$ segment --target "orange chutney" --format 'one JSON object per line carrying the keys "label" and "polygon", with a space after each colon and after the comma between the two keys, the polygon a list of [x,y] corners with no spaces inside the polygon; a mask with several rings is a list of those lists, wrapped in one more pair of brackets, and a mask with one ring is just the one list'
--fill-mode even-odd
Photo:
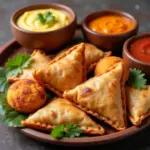
{"label": "orange chutney", "polygon": [[135,23],[130,19],[129,18],[117,15],[106,15],[108,16],[103,16],[95,19],[90,22],[89,21],[89,25],[88,27],[92,30],[99,33],[108,34],[119,34],[127,32],[131,30],[132,30],[135,25]]}
{"label": "orange chutney", "polygon": [[130,47],[130,54],[137,59],[144,62],[149,62],[150,64],[150,37],[146,37],[139,39],[133,42]]}

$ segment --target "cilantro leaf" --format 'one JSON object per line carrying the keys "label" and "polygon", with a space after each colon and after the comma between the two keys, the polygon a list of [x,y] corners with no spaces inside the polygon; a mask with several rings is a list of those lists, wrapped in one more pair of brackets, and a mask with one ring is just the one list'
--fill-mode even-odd
{"label": "cilantro leaf", "polygon": [[17,75],[22,73],[22,69],[28,67],[30,65],[31,61],[31,56],[27,54],[19,54],[17,55],[11,59],[8,59],[8,61],[5,65],[5,66],[7,69],[7,77],[12,76],[17,76]]}
{"label": "cilantro leaf", "polygon": [[66,136],[69,137],[73,138],[74,137],[79,137],[82,132],[83,134],[83,130],[81,130],[80,126],[77,125],[76,127],[73,123],[71,123],[67,125],[66,128]]}
{"label": "cilantro leaf", "polygon": [[51,135],[53,137],[57,139],[59,139],[65,137],[71,138],[75,137],[79,137],[81,134],[82,132],[83,134],[83,130],[81,130],[80,126],[76,125],[72,124],[74,123],[70,123],[65,126],[67,127],[64,127],[64,125],[57,126],[52,130]]}
{"label": "cilantro leaf", "polygon": [[55,21],[55,16],[53,16],[51,12],[46,12],[45,14],[45,18],[47,23],[51,23],[51,22]]}
{"label": "cilantro leaf", "polygon": [[55,15],[54,17],[50,11],[46,12],[45,12],[44,16],[42,13],[38,13],[37,16],[37,18],[36,19],[40,21],[42,24],[47,24],[45,23],[49,24],[53,23],[55,20]]}
{"label": "cilantro leaf", "polygon": [[5,68],[4,67],[0,67],[0,92],[4,92],[8,90],[6,89],[8,89],[10,85],[7,81],[7,72]]}
{"label": "cilantro leaf", "polygon": [[52,15],[53,14],[49,11],[45,13],[45,18],[46,18]]}
{"label": "cilantro leaf", "polygon": [[10,127],[22,127],[21,122],[21,121],[26,119],[27,117],[27,115],[22,114],[16,111],[8,105],[6,95],[8,94],[4,93],[1,93],[0,96],[0,120],[5,124]]}
{"label": "cilantro leaf", "polygon": [[140,70],[135,68],[131,68],[130,70],[129,83],[130,83],[132,87],[139,89],[145,89],[146,87],[147,79],[145,79],[145,73],[144,73]]}
{"label": "cilantro leaf", "polygon": [[58,125],[60,126],[56,126],[53,130],[52,129],[51,136],[57,139],[63,138],[65,135],[65,130],[64,132],[65,128],[64,125]]}
{"label": "cilantro leaf", "polygon": [[45,24],[46,21],[44,17],[41,13],[38,13],[37,16],[36,20],[37,19],[38,20],[43,24]]}

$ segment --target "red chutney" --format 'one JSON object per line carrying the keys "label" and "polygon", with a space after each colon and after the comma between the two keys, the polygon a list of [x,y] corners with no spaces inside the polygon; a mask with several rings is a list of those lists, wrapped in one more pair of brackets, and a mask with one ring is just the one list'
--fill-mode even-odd
{"label": "red chutney", "polygon": [[132,56],[139,60],[145,62],[149,62],[150,64],[150,37],[145,37],[140,39],[139,39],[132,43],[130,48],[130,52]]}

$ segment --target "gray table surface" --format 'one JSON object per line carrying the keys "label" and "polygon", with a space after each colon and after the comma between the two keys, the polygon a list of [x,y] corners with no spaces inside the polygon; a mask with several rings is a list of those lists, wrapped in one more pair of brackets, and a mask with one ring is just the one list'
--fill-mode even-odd
{"label": "gray table surface", "polygon": [[[150,31],[150,0],[54,0],[51,2],[59,2],[67,5],[73,8],[76,12],[78,16],[78,21],[80,22],[87,14],[96,10],[100,10],[108,8],[120,9],[130,13],[134,15],[139,20],[140,24],[139,32],[146,32]],[[0,150],[57,150],[66,147],[55,146],[50,144],[46,144],[38,142],[27,137],[20,133],[18,129],[10,128],[5,127],[5,126],[0,123]],[[0,45],[4,44],[6,42],[12,38],[12,35],[10,30],[10,26],[9,22],[11,14],[19,8],[23,7],[27,5],[38,3],[50,2],[50,0],[0,0]],[[92,149],[103,149],[110,150],[108,149],[123,150],[150,150],[150,128],[148,128],[143,131],[127,139],[114,143],[106,145],[93,147],[84,147],[89,150]],[[78,148],[71,148],[73,150]],[[65,148],[69,148],[71,147],[67,147]]]}

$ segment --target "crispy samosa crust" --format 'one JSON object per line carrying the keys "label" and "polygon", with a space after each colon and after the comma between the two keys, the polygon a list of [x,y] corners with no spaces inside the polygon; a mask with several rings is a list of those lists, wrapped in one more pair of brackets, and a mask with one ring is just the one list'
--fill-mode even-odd
{"label": "crispy samosa crust", "polygon": [[93,134],[104,134],[104,129],[98,124],[93,121],[86,113],[75,107],[72,103],[65,99],[60,98],[56,98],[47,105],[36,112],[28,117],[25,121],[22,121],[23,126],[24,126],[36,129],[48,131],[52,130],[55,126],[62,125],[66,125],[70,123],[74,123],[75,125],[79,125],[84,132],[84,133]]}
{"label": "crispy samosa crust", "polygon": [[62,93],[66,90],[72,89],[83,82],[84,82],[86,77],[84,59],[84,44],[82,43],[73,47],[62,55],[53,60],[47,65],[44,67],[40,69],[35,70],[33,74],[35,78],[38,82],[42,84],[49,89],[54,92],[59,96],[62,96]]}
{"label": "crispy samosa crust", "polygon": [[110,71],[100,76],[96,76],[88,80],[84,83],[71,90],[65,91],[64,93],[64,97],[69,100],[75,103],[79,108],[101,120],[103,120],[107,123],[111,125],[113,127],[118,130],[122,130],[126,128],[127,127],[126,114],[126,106],[124,88],[124,84],[122,80],[123,70],[123,64],[119,63]]}
{"label": "crispy samosa crust", "polygon": [[129,118],[132,123],[132,124],[136,125],[140,125],[144,119],[150,115],[150,84],[149,86],[148,84],[147,89],[139,90],[141,89],[136,89],[131,87],[127,87],[126,89],[127,101],[127,106],[129,114]]}

